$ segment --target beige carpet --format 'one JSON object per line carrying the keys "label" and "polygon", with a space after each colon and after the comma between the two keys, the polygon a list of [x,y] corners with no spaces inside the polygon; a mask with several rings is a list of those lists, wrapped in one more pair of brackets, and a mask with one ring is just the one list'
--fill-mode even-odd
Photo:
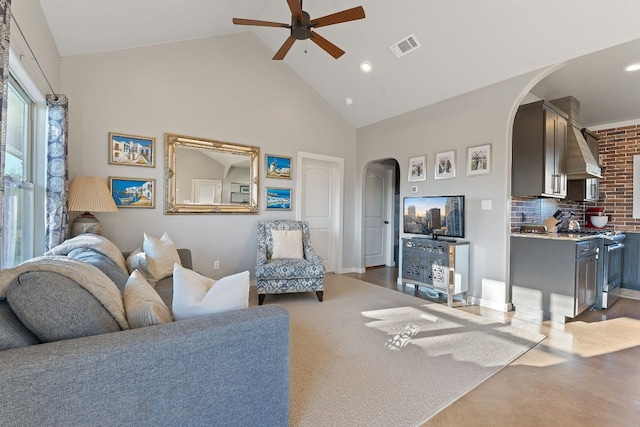
{"label": "beige carpet", "polygon": [[318,302],[314,293],[267,296],[265,304],[281,304],[291,313],[291,426],[413,426],[421,424],[541,341],[544,336],[501,324],[487,319],[341,275],[327,275],[324,302]]}

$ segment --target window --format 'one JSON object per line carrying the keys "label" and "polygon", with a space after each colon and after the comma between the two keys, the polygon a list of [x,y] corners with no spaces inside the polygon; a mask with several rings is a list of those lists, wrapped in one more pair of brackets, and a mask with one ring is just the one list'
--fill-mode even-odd
{"label": "window", "polygon": [[7,136],[5,156],[4,214],[5,216],[2,240],[2,268],[10,267],[34,256],[34,183],[33,160],[33,144],[35,104],[15,80],[10,77],[8,86],[7,103]]}

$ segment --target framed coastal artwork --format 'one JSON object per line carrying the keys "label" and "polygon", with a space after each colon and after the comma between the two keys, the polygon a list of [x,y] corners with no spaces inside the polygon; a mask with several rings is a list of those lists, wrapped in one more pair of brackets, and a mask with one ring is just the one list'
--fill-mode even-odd
{"label": "framed coastal artwork", "polygon": [[155,208],[155,179],[139,178],[113,177],[109,177],[109,185],[111,194],[118,208]]}
{"label": "framed coastal artwork", "polygon": [[151,167],[155,167],[155,138],[125,134],[121,133],[109,132],[109,164],[133,166]]}
{"label": "framed coastal artwork", "polygon": [[435,179],[455,178],[456,167],[455,150],[451,151],[442,152],[436,154],[435,163]]}
{"label": "framed coastal artwork", "polygon": [[266,200],[266,210],[291,210],[292,192],[292,188],[286,188],[266,187],[266,191],[267,195]]}
{"label": "framed coastal artwork", "polygon": [[426,180],[426,156],[416,156],[409,159],[409,171],[408,178],[409,182],[420,181]]}
{"label": "framed coastal artwork", "polygon": [[490,174],[492,165],[491,152],[492,144],[487,144],[471,147],[468,148],[467,159],[467,167],[466,174],[469,176],[483,175]]}
{"label": "framed coastal artwork", "polygon": [[266,154],[265,164],[266,174],[266,178],[291,179],[291,165],[292,159],[291,157]]}

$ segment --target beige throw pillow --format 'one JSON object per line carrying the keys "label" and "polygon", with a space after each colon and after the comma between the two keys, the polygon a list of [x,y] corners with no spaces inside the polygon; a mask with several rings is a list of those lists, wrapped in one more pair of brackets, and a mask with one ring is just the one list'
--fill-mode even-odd
{"label": "beige throw pillow", "polygon": [[162,279],[171,276],[173,272],[173,267],[176,262],[181,265],[181,261],[177,249],[166,231],[159,240],[144,233],[144,239],[142,248],[135,251],[131,254],[127,260],[128,269],[132,272],[136,269],[140,270],[148,281],[153,284]]}
{"label": "beige throw pillow", "polygon": [[147,282],[142,274],[138,270],[134,270],[126,284],[123,293],[124,306],[127,318],[130,328],[138,328],[171,322],[173,321],[172,314],[154,288]]}
{"label": "beige throw pillow", "polygon": [[293,258],[298,258],[300,259],[304,257],[302,241],[302,230],[271,230],[273,244],[272,259]]}
{"label": "beige throw pillow", "polygon": [[250,284],[249,279],[250,273],[246,271],[216,280],[201,275],[177,264],[174,266],[173,279],[174,284],[172,310],[175,321],[212,314],[239,309],[248,308],[249,290]]}

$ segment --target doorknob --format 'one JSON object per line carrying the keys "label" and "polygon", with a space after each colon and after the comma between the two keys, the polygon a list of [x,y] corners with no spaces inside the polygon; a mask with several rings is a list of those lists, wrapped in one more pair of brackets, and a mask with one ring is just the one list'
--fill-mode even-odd
{"label": "doorknob", "polygon": [[385,220],[384,223],[385,224],[389,224],[389,221]]}

